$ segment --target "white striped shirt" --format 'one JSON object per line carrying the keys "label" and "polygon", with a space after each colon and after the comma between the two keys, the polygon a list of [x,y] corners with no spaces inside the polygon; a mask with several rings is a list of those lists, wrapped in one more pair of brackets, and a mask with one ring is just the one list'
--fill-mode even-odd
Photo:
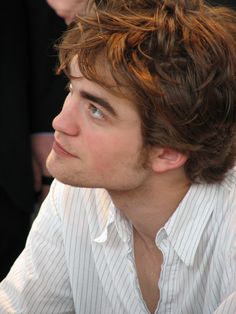
{"label": "white striped shirt", "polygon": [[[133,256],[132,226],[114,206],[107,192],[101,189],[87,189],[68,187],[54,180],[51,190],[40,211],[32,227],[25,249],[15,263],[8,276],[0,285],[0,313],[25,313],[36,314],[40,313],[114,314],[142,314],[149,313],[140,292]],[[156,234],[156,244],[163,254],[163,263],[159,280],[160,298],[155,314],[208,314],[213,313],[236,314],[236,175],[232,170],[222,184],[202,185],[192,185],[188,192],[174,213],[163,228]]]}

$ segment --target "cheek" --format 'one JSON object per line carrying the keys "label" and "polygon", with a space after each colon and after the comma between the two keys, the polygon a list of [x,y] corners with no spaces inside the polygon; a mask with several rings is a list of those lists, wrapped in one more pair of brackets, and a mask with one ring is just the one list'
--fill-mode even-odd
{"label": "cheek", "polygon": [[93,136],[87,136],[88,153],[90,162],[92,162],[94,167],[99,171],[103,171],[105,169],[109,169],[116,168],[120,165],[126,164],[136,160],[139,155],[141,148],[141,142],[133,140],[138,136],[133,135],[121,134],[118,135],[110,133],[109,136]]}

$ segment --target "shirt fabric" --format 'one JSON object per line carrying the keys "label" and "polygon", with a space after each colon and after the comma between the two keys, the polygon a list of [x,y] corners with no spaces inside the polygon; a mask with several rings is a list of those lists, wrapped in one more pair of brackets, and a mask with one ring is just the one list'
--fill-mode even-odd
{"label": "shirt fabric", "polygon": [[[131,224],[113,204],[109,195],[104,189],[86,189],[67,186],[55,180],[52,185],[50,192],[33,224],[25,249],[16,261],[9,274],[0,286],[0,313],[58,314],[63,313],[92,314],[143,314],[148,312],[140,291],[134,262],[132,230]],[[163,263],[159,280],[160,298],[155,314],[164,314],[236,314],[236,174],[233,169],[221,184],[193,184],[174,213],[156,236],[156,244],[163,254]]]}

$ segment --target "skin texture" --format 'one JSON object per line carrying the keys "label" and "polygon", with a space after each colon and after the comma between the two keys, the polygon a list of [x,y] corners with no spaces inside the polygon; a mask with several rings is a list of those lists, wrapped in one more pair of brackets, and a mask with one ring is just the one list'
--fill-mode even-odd
{"label": "skin texture", "polygon": [[[141,121],[135,105],[135,101],[132,102],[128,91],[122,90],[120,95],[112,93],[94,82],[88,80],[82,76],[74,58],[71,65],[71,75],[78,78],[71,81],[68,94],[61,112],[53,121],[55,131],[53,148],[47,160],[47,166],[50,173],[59,180],[66,184],[83,187],[97,187],[106,189],[117,204],[118,208],[128,212],[135,207],[137,213],[139,207],[145,207],[146,218],[151,217],[152,199],[155,215],[158,214],[158,221],[162,224],[158,210],[159,206],[162,213],[167,206],[172,211],[172,198],[174,206],[189,185],[183,166],[188,157],[170,148],[155,147],[148,150],[143,145],[141,130]],[[102,71],[112,83],[112,78],[103,62],[99,64],[98,71]],[[156,227],[150,233],[156,233]],[[151,223],[146,230],[151,230]],[[149,207],[145,206],[148,200]],[[160,196],[155,192],[160,191]],[[167,217],[170,212],[166,211]],[[128,97],[124,98],[125,93]],[[177,185],[179,189],[175,190]]]}
{"label": "skin texture", "polygon": [[[62,111],[53,121],[53,126],[55,129],[55,143],[47,161],[47,165],[51,174],[63,182],[74,186],[97,187],[104,187],[109,190],[127,190],[135,188],[144,181],[149,171],[142,166],[142,141],[140,119],[134,105],[129,101],[113,95],[94,82],[89,81],[81,76],[78,67],[75,66],[73,75],[80,77],[70,83],[70,91],[65,101]],[[88,99],[87,94],[89,94],[103,99],[110,104],[111,108],[106,108],[102,105]],[[60,148],[64,148],[64,152]]]}

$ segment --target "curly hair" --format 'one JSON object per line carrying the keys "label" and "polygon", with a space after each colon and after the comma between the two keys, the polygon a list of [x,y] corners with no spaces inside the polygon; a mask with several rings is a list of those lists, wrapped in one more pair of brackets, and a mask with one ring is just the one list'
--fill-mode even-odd
{"label": "curly hair", "polygon": [[76,57],[81,71],[84,77],[112,90],[109,81],[96,69],[98,56],[102,54],[111,74],[118,86],[124,86],[131,92],[141,118],[144,145],[148,148],[155,146],[172,148],[189,156],[185,166],[186,174],[192,182],[214,182],[221,181],[229,169],[233,167],[236,156],[236,13],[232,10],[222,7],[212,7],[198,0],[189,1],[185,0],[126,0],[122,1],[106,0],[97,5],[96,15],[89,17],[78,17],[68,30],[59,46],[60,65],[59,69],[65,71],[70,77],[69,68],[72,58]]}

